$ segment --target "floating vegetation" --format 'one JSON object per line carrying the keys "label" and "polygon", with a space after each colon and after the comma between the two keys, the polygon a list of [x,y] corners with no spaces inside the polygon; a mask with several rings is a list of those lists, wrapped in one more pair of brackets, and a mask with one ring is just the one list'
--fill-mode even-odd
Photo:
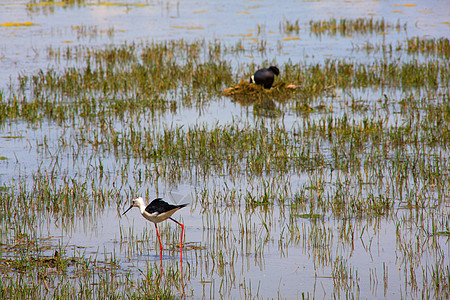
{"label": "floating vegetation", "polygon": [[315,219],[323,217],[324,216],[320,214],[310,213],[306,213],[308,214],[304,214],[294,215],[294,216],[307,219]]}
{"label": "floating vegetation", "polygon": [[31,0],[27,5],[28,8],[36,7],[49,6],[72,6],[76,5],[81,6],[81,5],[85,6],[89,5],[90,6],[114,6],[139,7],[148,6],[148,3],[135,3],[129,2],[131,3],[119,2],[111,2],[103,1],[93,2],[82,0],[57,0],[47,1]]}
{"label": "floating vegetation", "polygon": [[34,26],[37,24],[30,22],[8,22],[4,23],[0,23],[0,27],[17,27],[30,26]]}
{"label": "floating vegetation", "polygon": [[312,106],[305,101],[296,101],[292,107],[293,111],[294,111],[299,114],[306,115],[312,113],[332,111],[332,106],[328,107],[324,104],[320,104],[316,106]]}
{"label": "floating vegetation", "polygon": [[277,82],[273,85],[272,89],[264,89],[263,86],[254,84],[244,80],[241,80],[238,84],[233,87],[226,89],[222,91],[223,95],[233,97],[234,100],[244,104],[253,103],[260,100],[264,98],[278,99],[282,99],[286,100],[292,97],[292,95],[299,86],[291,84],[287,84],[282,82]]}
{"label": "floating vegetation", "polygon": [[147,3],[132,3],[114,2],[99,2],[97,3],[90,3],[89,5],[107,6],[115,6],[136,7],[144,7],[150,5]]}
{"label": "floating vegetation", "polygon": [[394,4],[394,7],[415,7],[418,5],[414,4],[407,3],[403,4]]}
{"label": "floating vegetation", "polygon": [[441,236],[450,236],[450,231],[439,231],[435,233],[436,235]]}

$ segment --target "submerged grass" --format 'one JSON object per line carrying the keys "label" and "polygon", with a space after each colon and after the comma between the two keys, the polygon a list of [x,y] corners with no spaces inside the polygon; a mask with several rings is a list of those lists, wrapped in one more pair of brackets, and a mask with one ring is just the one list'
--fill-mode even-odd
{"label": "submerged grass", "polygon": [[[344,18],[340,19],[330,18],[332,19],[319,21],[313,20],[308,21],[310,33],[316,36],[320,36],[326,34],[332,36],[338,35],[345,36],[350,36],[356,34],[360,35],[379,34],[383,34],[390,30],[395,30],[399,32],[402,30],[406,31],[407,25],[406,23],[401,24],[398,20],[396,24],[385,20],[383,18],[379,19],[375,18],[364,18],[350,19]],[[292,20],[284,20],[280,24],[280,31],[289,35],[292,34],[300,34],[300,20],[290,21]]]}

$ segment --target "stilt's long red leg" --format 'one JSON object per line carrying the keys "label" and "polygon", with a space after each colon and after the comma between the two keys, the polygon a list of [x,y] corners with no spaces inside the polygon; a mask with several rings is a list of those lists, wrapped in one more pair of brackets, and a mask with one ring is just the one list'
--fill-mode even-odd
{"label": "stilt's long red leg", "polygon": [[156,230],[160,245],[160,250],[161,262],[162,260],[162,252],[163,248],[160,237],[158,228],[156,222],[155,225]]}
{"label": "stilt's long red leg", "polygon": [[183,243],[184,227],[185,226],[181,223],[171,218],[170,219],[176,223],[181,226],[182,230],[181,237],[181,247],[180,262],[182,262],[182,257]]}

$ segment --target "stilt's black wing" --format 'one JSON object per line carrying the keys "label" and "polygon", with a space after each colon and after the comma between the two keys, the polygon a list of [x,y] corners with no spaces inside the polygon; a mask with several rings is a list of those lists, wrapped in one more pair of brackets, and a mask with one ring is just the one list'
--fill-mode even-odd
{"label": "stilt's black wing", "polygon": [[186,206],[188,204],[177,205],[173,205],[166,202],[161,199],[163,198],[158,198],[154,200],[146,207],[145,211],[146,211],[151,214],[156,212],[159,214],[178,208],[181,208]]}

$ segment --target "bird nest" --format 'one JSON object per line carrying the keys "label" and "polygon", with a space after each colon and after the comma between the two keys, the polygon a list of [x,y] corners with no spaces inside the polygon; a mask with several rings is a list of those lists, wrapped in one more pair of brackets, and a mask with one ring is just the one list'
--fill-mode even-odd
{"label": "bird nest", "polygon": [[222,91],[223,95],[231,97],[236,101],[242,103],[253,103],[267,97],[280,101],[282,99],[286,100],[292,94],[301,87],[293,84],[288,84],[283,82],[279,82],[275,83],[271,89],[264,89],[263,86],[254,84],[244,80],[241,80],[241,82],[235,86],[226,89]]}

